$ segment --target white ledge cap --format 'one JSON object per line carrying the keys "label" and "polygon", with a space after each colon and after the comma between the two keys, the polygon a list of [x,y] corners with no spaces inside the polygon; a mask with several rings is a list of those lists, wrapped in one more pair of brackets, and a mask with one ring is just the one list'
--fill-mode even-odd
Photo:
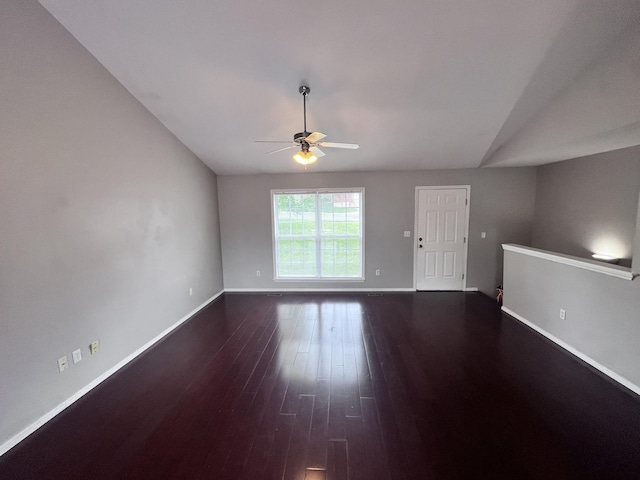
{"label": "white ledge cap", "polygon": [[514,244],[501,244],[504,250],[522,254],[555,262],[608,275],[627,280],[633,280],[636,274],[633,274],[629,268],[608,264],[594,260],[567,255]]}

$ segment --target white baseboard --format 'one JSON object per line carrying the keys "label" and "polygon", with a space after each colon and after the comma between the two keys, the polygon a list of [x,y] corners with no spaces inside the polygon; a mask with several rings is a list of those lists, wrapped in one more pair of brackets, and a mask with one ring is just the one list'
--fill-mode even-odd
{"label": "white baseboard", "polygon": [[640,395],[640,386],[636,385],[627,379],[621,376],[573,347],[535,324],[504,306],[503,305],[502,310],[503,311],[555,343],[583,361],[587,363],[623,386],[637,394]]}
{"label": "white baseboard", "polygon": [[75,402],[149,348],[205,307],[225,292],[221,290],[169,327],[129,355],[91,382],[60,404],[2,444],[0,446],[0,457],[5,453]]}
{"label": "white baseboard", "polygon": [[326,292],[328,293],[343,292],[415,292],[415,288],[225,288],[225,293],[294,293],[317,292]]}
{"label": "white baseboard", "polygon": [[[320,293],[325,292],[329,293],[342,292],[411,292],[416,293],[416,288],[304,288],[225,288],[225,293],[295,293],[316,292]],[[480,290],[476,287],[467,287],[462,291],[469,292],[477,292]]]}

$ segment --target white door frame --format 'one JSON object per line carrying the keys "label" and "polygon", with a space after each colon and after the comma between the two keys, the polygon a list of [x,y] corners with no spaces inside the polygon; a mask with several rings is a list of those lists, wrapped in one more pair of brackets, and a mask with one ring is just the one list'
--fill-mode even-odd
{"label": "white door frame", "polygon": [[414,216],[414,239],[413,262],[413,289],[417,291],[417,268],[418,236],[417,232],[418,226],[419,190],[425,190],[460,189],[465,189],[467,201],[465,211],[464,254],[462,291],[466,291],[467,287],[467,273],[468,255],[469,231],[470,193],[471,185],[448,185],[446,186],[415,186],[415,193]]}

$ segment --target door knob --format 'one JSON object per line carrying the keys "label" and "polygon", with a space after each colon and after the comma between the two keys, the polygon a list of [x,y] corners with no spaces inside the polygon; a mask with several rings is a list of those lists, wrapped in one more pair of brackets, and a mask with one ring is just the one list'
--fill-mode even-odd
{"label": "door knob", "polygon": [[422,241],[422,238],[420,236],[419,241]]}
{"label": "door knob", "polygon": [[419,248],[423,248],[423,247],[420,243]]}

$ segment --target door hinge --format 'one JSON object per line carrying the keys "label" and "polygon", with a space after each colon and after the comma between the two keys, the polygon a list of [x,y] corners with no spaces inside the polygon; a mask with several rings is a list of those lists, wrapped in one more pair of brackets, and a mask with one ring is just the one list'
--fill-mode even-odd
{"label": "door hinge", "polygon": [[464,272],[462,275],[462,279],[464,280],[465,276]]}
{"label": "door hinge", "polygon": [[468,199],[465,199],[465,205],[468,205]]}
{"label": "door hinge", "polygon": [[463,243],[466,243],[466,237],[463,237]]}

